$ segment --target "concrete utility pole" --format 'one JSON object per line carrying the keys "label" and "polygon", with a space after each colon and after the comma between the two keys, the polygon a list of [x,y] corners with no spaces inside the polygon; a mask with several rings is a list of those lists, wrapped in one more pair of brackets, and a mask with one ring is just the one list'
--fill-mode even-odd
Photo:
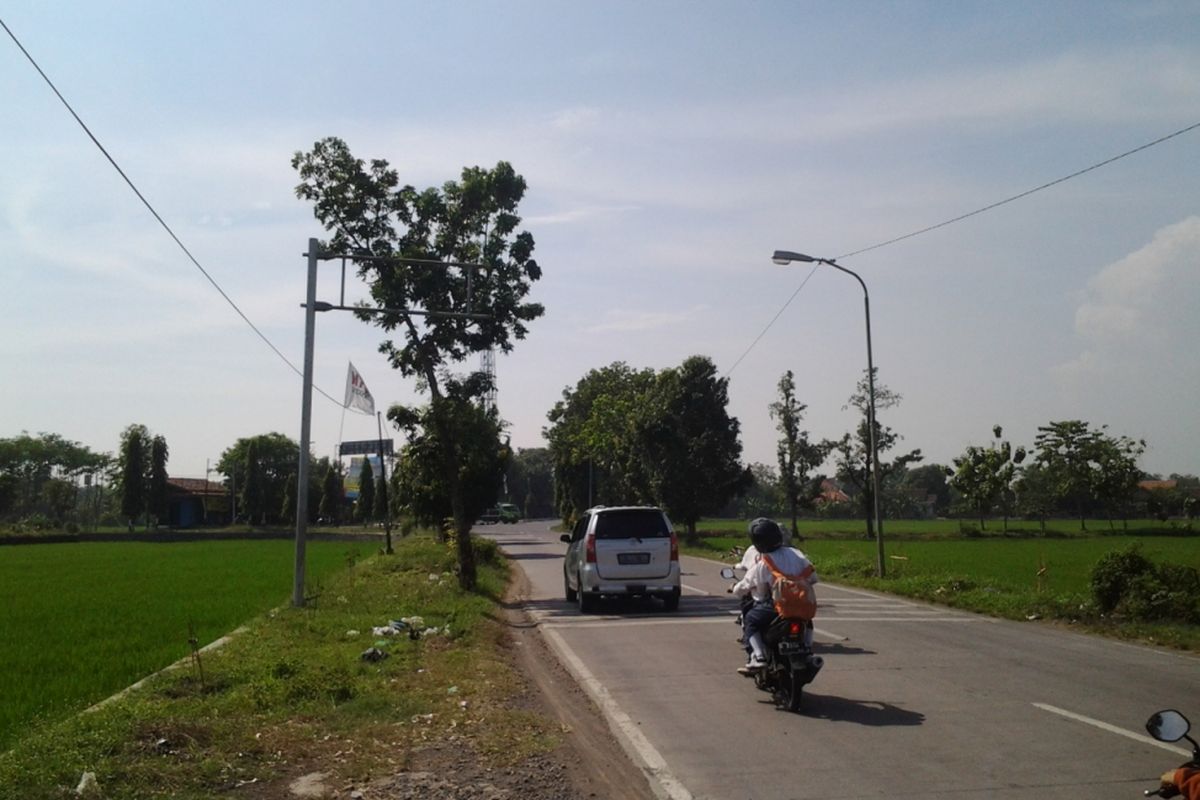
{"label": "concrete utility pole", "polygon": [[310,237],[306,254],[308,266],[305,311],[305,341],[303,375],[300,449],[297,476],[297,506],[295,540],[294,579],[291,605],[302,608],[305,604],[306,539],[308,514],[309,455],[311,427],[313,371],[315,328],[317,269],[319,250],[319,241]]}

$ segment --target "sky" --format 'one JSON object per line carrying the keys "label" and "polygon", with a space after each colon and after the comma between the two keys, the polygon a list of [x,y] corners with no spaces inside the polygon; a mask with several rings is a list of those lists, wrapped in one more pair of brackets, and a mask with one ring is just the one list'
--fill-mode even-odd
{"label": "sky", "polygon": [[[517,448],[543,446],[548,410],[589,371],[618,361],[660,370],[704,354],[728,380],[729,410],[741,423],[744,462],[774,463],[778,433],[768,411],[783,373],[792,370],[812,438],[839,437],[856,423],[846,404],[867,364],[863,291],[851,277],[824,266],[772,264],[776,248],[830,258],[859,273],[869,290],[873,356],[880,382],[903,399],[879,418],[933,462],[946,463],[1002,426],[1005,439],[1028,446],[1048,422],[1076,418],[1147,443],[1141,466],[1152,473],[1200,473],[1200,313],[1200,128],[1017,200],[884,247],[873,247],[1031,190],[1200,122],[1200,6],[1193,2],[635,2],[134,2],[92,3],[9,0],[0,17],[213,281],[188,260],[8,37],[0,32],[0,438],[45,431],[115,454],[123,428],[139,422],[168,441],[172,476],[201,477],[238,438],[276,431],[300,440],[306,241],[326,234],[296,194],[291,156],[327,136],[342,137],[359,159],[386,158],[405,182],[424,189],[458,177],[463,167],[510,161],[529,186],[520,210],[544,273],[531,295],[547,309],[510,353],[497,355],[498,407]],[[376,438],[376,420],[341,408],[348,361],[357,367],[380,408],[424,399],[378,352],[382,331],[334,311],[316,319],[315,385],[313,451],[330,456],[338,441]],[[340,300],[340,266],[329,262],[319,273],[318,300]],[[281,353],[276,354],[223,298],[214,282]],[[366,295],[352,279],[346,301]]]}

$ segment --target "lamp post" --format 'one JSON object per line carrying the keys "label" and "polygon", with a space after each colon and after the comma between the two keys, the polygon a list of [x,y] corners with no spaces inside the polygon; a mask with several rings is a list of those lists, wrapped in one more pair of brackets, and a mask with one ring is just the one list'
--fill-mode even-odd
{"label": "lamp post", "polygon": [[871,338],[869,296],[866,285],[858,274],[836,263],[837,260],[813,257],[798,252],[776,250],[772,258],[775,264],[785,265],[795,262],[824,264],[832,267],[855,278],[862,288],[864,295],[868,373],[868,429],[869,435],[872,506],[870,512],[873,518],[877,553],[877,576],[881,578],[885,575],[884,553],[882,533],[882,520],[880,512],[880,488],[879,477],[880,473],[876,430],[874,376]]}

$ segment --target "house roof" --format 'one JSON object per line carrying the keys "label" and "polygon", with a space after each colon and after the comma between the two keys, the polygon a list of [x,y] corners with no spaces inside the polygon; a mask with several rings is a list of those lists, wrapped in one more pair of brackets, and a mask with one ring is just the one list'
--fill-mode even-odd
{"label": "house roof", "polygon": [[226,489],[222,483],[205,479],[177,478],[171,477],[167,482],[169,487],[176,492],[185,494],[198,495],[221,496],[226,493]]}
{"label": "house roof", "polygon": [[1178,485],[1178,481],[1173,479],[1168,480],[1143,480],[1138,483],[1138,487],[1148,491],[1176,489]]}

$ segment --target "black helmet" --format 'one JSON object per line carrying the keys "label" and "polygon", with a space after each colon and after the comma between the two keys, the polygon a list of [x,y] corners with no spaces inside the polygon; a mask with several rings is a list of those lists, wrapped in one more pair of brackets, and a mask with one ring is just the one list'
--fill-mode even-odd
{"label": "black helmet", "polygon": [[761,517],[752,521],[749,526],[749,536],[753,545],[761,553],[770,553],[780,548],[783,543],[783,534],[778,524],[773,520]]}

